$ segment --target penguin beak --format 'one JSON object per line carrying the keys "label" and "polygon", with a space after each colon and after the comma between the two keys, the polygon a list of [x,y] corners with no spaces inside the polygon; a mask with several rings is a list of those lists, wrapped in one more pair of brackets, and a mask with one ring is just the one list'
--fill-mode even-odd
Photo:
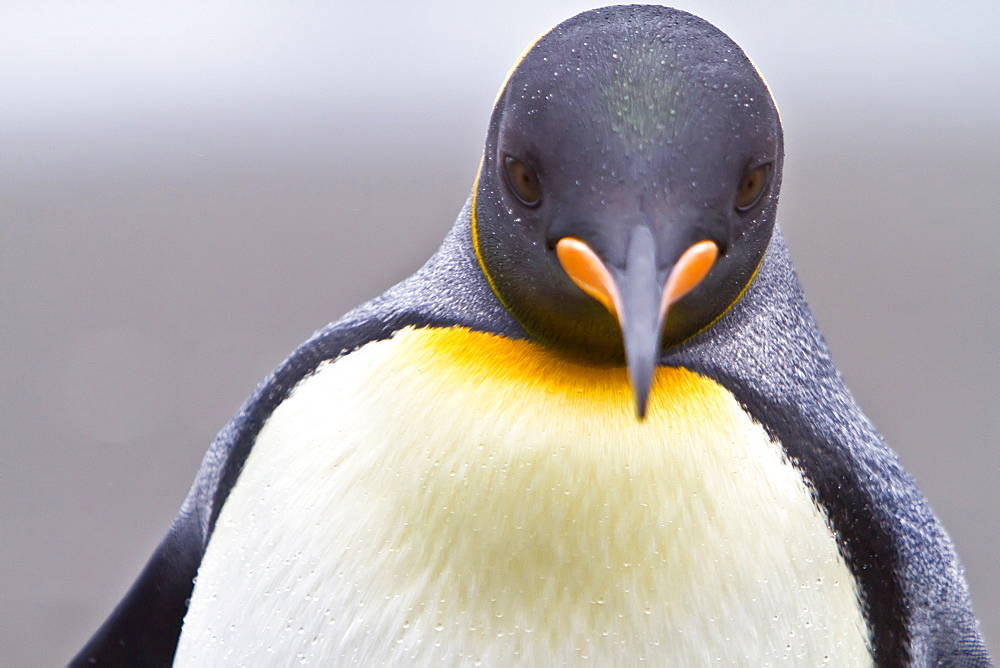
{"label": "penguin beak", "polygon": [[695,243],[684,250],[674,264],[661,270],[656,259],[656,244],[651,230],[645,226],[637,226],[632,233],[623,268],[607,264],[585,241],[572,237],[564,237],[556,243],[556,253],[561,266],[575,284],[603,305],[617,320],[622,333],[626,361],[638,417],[644,418],[655,371],[660,357],[662,331],[669,309],[702,281],[716,261],[719,249],[715,242],[706,240]]}

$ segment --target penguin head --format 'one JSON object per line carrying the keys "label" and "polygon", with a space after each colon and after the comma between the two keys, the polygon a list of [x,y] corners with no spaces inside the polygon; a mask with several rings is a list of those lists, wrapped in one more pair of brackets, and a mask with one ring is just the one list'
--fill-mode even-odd
{"label": "penguin head", "polygon": [[781,122],[767,86],[743,51],[716,27],[692,15],[664,7],[636,6],[600,9],[577,15],[546,33],[526,51],[500,91],[493,113],[473,200],[473,242],[480,265],[496,295],[532,338],[564,354],[593,363],[626,363],[638,413],[642,417],[656,365],[664,352],[709,327],[740,298],[759,266],[773,230],[783,156]]}

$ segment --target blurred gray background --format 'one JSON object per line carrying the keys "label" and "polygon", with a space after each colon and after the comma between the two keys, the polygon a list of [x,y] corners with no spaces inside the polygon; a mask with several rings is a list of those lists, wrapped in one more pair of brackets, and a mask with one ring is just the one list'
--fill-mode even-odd
{"label": "blurred gray background", "polygon": [[[148,557],[184,496],[207,445],[264,374],[313,331],[416,269],[435,249],[469,193],[495,92],[519,53],[538,33],[592,4],[576,2],[282,3],[7,2],[0,3],[0,344],[3,379],[0,467],[0,666],[43,666],[64,663],[111,610]],[[810,300],[851,388],[944,519],[963,557],[988,640],[995,652],[1000,641],[998,356],[1000,189],[1000,10],[994,1],[943,5],[928,2],[760,3],[692,1],[683,6],[715,23],[741,44],[767,78],[781,110],[786,132],[786,172],[779,215]]]}

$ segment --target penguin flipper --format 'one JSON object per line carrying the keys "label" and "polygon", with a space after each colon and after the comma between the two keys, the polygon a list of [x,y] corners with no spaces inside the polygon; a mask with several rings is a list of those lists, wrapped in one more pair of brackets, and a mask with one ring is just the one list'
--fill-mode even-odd
{"label": "penguin flipper", "polygon": [[217,516],[237,478],[259,430],[271,412],[300,380],[325,359],[334,359],[346,350],[375,338],[389,335],[395,328],[389,324],[368,321],[361,324],[333,325],[302,346],[261,385],[236,416],[220,433],[206,455],[188,497],[167,533],[127,593],[104,623],[68,665],[72,668],[89,666],[158,667],[172,664],[195,579]]}
{"label": "penguin flipper", "polygon": [[201,531],[194,516],[182,511],[128,592],[109,617],[69,664],[73,668],[89,666],[113,667],[155,667],[171,665],[196,574],[203,553]]}

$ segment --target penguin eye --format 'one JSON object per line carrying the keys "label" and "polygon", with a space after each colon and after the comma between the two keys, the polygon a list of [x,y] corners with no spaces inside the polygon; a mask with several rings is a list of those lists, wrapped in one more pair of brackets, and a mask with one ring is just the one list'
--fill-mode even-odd
{"label": "penguin eye", "polygon": [[767,163],[753,168],[748,168],[742,178],[737,191],[734,205],[736,210],[740,212],[746,212],[755,206],[761,198],[770,180],[772,163]]}
{"label": "penguin eye", "polygon": [[504,161],[507,181],[515,196],[525,205],[531,207],[537,206],[540,202],[541,196],[541,186],[535,171],[524,162],[508,156]]}

